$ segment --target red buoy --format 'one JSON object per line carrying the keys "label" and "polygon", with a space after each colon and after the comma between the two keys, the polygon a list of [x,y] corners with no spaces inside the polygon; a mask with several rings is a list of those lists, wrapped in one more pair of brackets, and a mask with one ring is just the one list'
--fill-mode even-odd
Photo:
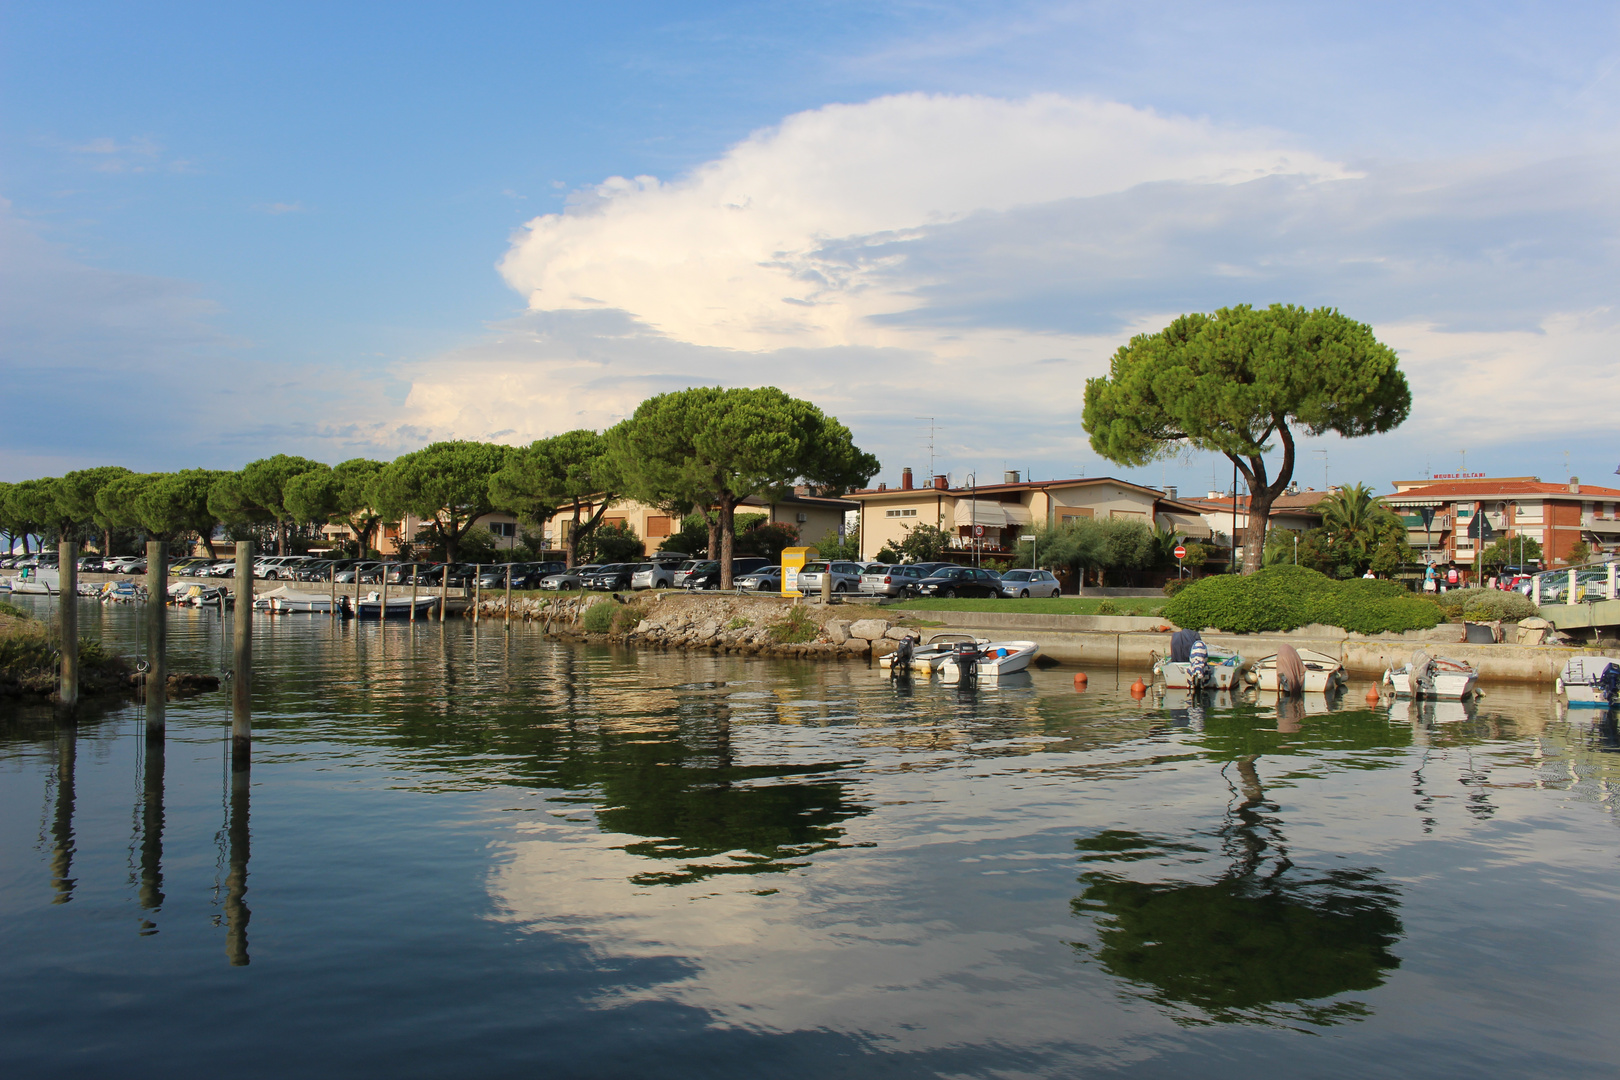
{"label": "red buoy", "polygon": [[1369,686],[1366,696],[1366,701],[1370,704],[1376,704],[1382,699],[1376,684]]}
{"label": "red buoy", "polygon": [[1076,690],[1083,690],[1087,687],[1088,681],[1088,677],[1086,673],[1082,672],[1074,675],[1073,682]]}
{"label": "red buoy", "polygon": [[1134,682],[1130,688],[1130,692],[1133,698],[1141,699],[1147,694],[1147,688],[1143,681],[1139,678]]}

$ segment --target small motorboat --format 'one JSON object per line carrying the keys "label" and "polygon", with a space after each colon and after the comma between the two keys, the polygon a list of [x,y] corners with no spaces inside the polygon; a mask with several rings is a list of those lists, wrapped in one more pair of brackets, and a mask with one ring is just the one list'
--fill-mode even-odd
{"label": "small motorboat", "polygon": [[1210,649],[1197,631],[1179,630],[1172,636],[1170,654],[1163,658],[1154,657],[1152,671],[1156,683],[1161,681],[1166,689],[1233,689],[1239,686],[1247,661],[1238,653]]}
{"label": "small motorboat", "polygon": [[944,683],[957,683],[968,677],[984,680],[995,679],[1026,670],[1038,650],[1038,646],[1034,641],[1013,641],[978,643],[959,643],[939,665],[938,672]]}
{"label": "small motorboat", "polygon": [[12,593],[19,595],[57,595],[60,591],[60,579],[58,570],[25,568],[17,575],[6,580]]}
{"label": "small motorboat", "polygon": [[1579,656],[1570,658],[1555,681],[1556,691],[1565,694],[1569,707],[1608,708],[1620,702],[1620,665],[1604,657]]}
{"label": "small motorboat", "polygon": [[[967,634],[946,632],[933,635],[926,644],[914,649],[910,656],[910,670],[917,674],[929,676],[942,664],[956,645],[961,644],[987,645],[989,640]],[[898,651],[879,658],[880,668],[891,669],[902,652]]]}
{"label": "small motorboat", "polygon": [[[1288,692],[1303,692],[1312,694],[1329,693],[1347,684],[1347,679],[1341,662],[1334,657],[1310,650],[1297,650],[1296,655],[1303,667],[1303,687],[1290,687]],[[1248,682],[1263,691],[1276,692],[1282,689],[1279,677],[1278,652],[1258,660],[1245,676]]]}
{"label": "small motorboat", "polygon": [[132,603],[147,600],[147,591],[145,586],[133,581],[123,580],[105,582],[97,594],[102,602]]}
{"label": "small motorboat", "polygon": [[341,614],[346,610],[347,596],[339,595],[335,603],[330,593],[321,593],[294,590],[286,586],[258,595],[255,599],[255,608],[268,611],[272,614],[284,614],[305,613],[331,615],[335,610]]}
{"label": "small motorboat", "polygon": [[389,597],[386,602],[386,611],[378,593],[373,591],[355,605],[355,616],[361,619],[400,618],[405,619],[412,617],[413,609],[417,618],[423,618],[434,612],[440,601],[437,596],[420,596],[414,602],[410,596]]}
{"label": "small motorboat", "polygon": [[1383,681],[1390,686],[1397,697],[1425,698],[1460,700],[1473,695],[1478,674],[1473,667],[1465,661],[1444,657],[1431,657],[1422,649],[1415,651],[1410,662],[1401,668],[1386,670]]}

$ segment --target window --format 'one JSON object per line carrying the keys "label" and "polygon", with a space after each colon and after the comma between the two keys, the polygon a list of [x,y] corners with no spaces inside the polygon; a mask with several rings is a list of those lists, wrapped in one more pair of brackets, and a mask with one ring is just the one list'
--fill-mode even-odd
{"label": "window", "polygon": [[917,517],[917,509],[891,509],[885,511],[885,517],[890,518]]}
{"label": "window", "polygon": [[669,537],[672,533],[672,518],[667,515],[649,515],[646,519],[646,537]]}
{"label": "window", "polygon": [[516,536],[517,530],[516,522],[501,522],[497,521],[489,523],[489,529],[491,533],[497,536],[505,538],[511,538]]}

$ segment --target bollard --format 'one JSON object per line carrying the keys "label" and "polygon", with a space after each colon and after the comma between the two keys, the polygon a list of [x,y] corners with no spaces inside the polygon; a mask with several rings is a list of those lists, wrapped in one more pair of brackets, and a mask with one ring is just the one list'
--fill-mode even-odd
{"label": "bollard", "polygon": [[1606,585],[1606,598],[1610,600],[1614,600],[1620,597],[1617,597],[1617,564],[1612,561],[1607,564],[1606,571],[1607,578]]}
{"label": "bollard", "polygon": [[1577,589],[1577,571],[1573,566],[1568,570],[1567,577],[1567,589],[1565,599],[1565,604],[1574,604],[1578,602]]}
{"label": "bollard", "polygon": [[62,708],[71,712],[78,704],[78,696],[77,555],[77,544],[64,540],[59,546],[59,606],[61,642],[61,661],[59,699]]}
{"label": "bollard", "polygon": [[1532,579],[1532,593],[1531,597],[1533,604],[1539,608],[1541,604],[1541,574],[1536,574]]}
{"label": "bollard", "polygon": [[828,560],[822,573],[821,584],[821,602],[824,607],[831,604],[832,590],[832,563]]}
{"label": "bollard", "polygon": [[234,621],[232,700],[232,721],[231,730],[233,767],[248,762],[251,751],[252,618],[254,592],[252,571],[253,547],[251,541],[237,541],[234,584]]}
{"label": "bollard", "polygon": [[163,739],[165,730],[167,676],[166,653],[167,574],[167,542],[154,540],[147,543],[147,557],[148,667],[145,686],[147,735],[149,739]]}

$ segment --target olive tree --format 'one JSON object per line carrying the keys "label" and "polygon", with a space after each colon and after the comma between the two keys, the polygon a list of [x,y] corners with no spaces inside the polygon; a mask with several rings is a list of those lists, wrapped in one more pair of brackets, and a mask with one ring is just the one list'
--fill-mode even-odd
{"label": "olive tree", "polygon": [[833,491],[863,484],[880,470],[878,459],[856,447],[847,428],[809,402],[793,398],[777,388],[731,389],[700,387],[656,396],[643,402],[631,417],[607,433],[612,470],[625,492],[645,502],[714,507],[720,551],[709,553],[721,562],[721,588],[731,588],[735,509],[745,497],[785,492],[799,481]]}
{"label": "olive tree", "polygon": [[512,449],[497,444],[459,440],[439,442],[398,458],[379,472],[369,487],[376,510],[388,521],[410,514],[433,521],[436,530],[444,541],[447,561],[455,561],[458,541],[482,518],[496,510],[490,494],[491,478],[504,467]]}
{"label": "olive tree", "polygon": [[[1313,310],[1278,304],[1260,311],[1247,305],[1180,317],[1158,333],[1138,335],[1114,354],[1108,376],[1087,380],[1083,423],[1093,449],[1108,460],[1136,467],[1190,448],[1223,453],[1245,478],[1250,493],[1249,524],[1244,537],[1245,574],[1262,566],[1266,525],[1272,505],[1294,476],[1296,427],[1314,437],[1331,431],[1348,438],[1390,431],[1408,417],[1412,397],[1393,350],[1376,340],[1370,328],[1326,307]],[[1273,475],[1264,457],[1279,443],[1283,459]]]}

